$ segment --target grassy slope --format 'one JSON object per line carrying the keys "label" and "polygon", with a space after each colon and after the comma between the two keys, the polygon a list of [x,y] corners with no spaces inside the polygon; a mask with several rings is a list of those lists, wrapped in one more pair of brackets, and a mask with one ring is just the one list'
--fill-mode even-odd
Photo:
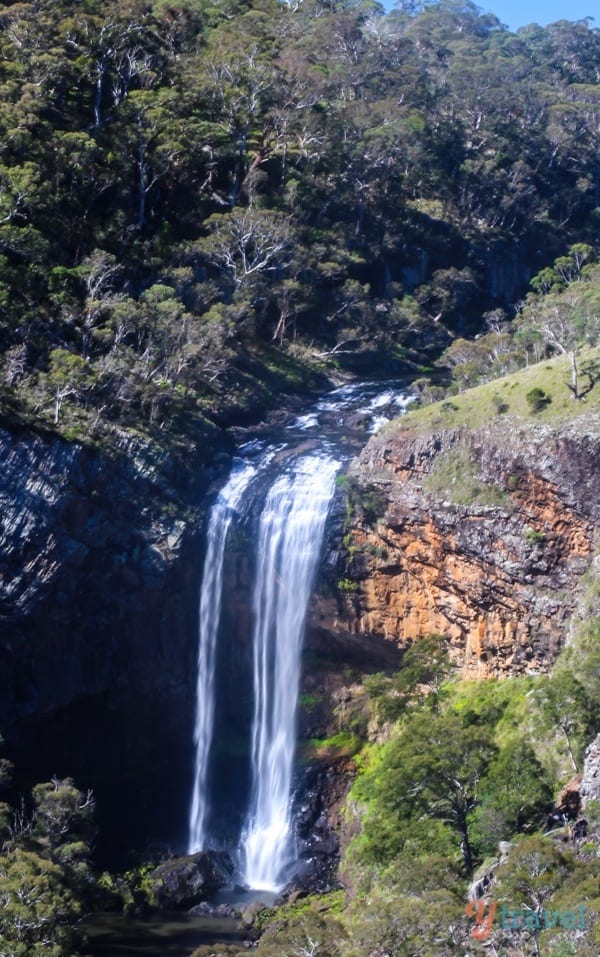
{"label": "grassy slope", "polygon": [[[570,368],[567,358],[560,357],[547,360],[433,404],[417,408],[393,423],[421,431],[433,428],[481,427],[494,420],[499,424],[504,420],[507,429],[534,421],[553,426],[560,426],[577,422],[587,428],[600,426],[600,382],[580,401],[575,400],[567,386],[570,379]],[[525,396],[535,387],[542,389],[552,401],[538,413],[532,412]],[[600,347],[582,352],[581,363],[582,371],[591,366],[600,369]],[[497,411],[500,403],[509,407],[505,411]],[[582,387],[587,385],[588,379],[582,375]]]}

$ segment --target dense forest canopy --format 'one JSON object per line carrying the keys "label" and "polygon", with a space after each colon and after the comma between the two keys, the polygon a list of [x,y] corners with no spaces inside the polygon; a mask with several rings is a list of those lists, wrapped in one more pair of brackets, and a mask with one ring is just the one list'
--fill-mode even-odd
{"label": "dense forest canopy", "polygon": [[515,35],[468,0],[444,0],[436,4],[403,3],[388,15],[373,0],[310,0],[286,5],[275,0],[153,0],[39,0],[4,4],[0,12],[0,282],[1,404],[59,424],[65,405],[89,410],[94,420],[159,424],[216,407],[221,394],[235,389],[240,355],[273,345],[300,359],[327,358],[357,368],[417,368],[425,356],[438,354],[456,333],[467,337],[490,328],[485,312],[510,318],[531,277],[577,242],[594,242],[600,203],[600,32],[586,21],[527,27]]}

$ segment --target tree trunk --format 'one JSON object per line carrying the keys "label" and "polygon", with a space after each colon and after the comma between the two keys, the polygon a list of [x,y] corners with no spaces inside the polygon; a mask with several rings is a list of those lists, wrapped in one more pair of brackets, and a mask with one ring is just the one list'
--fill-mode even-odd
{"label": "tree trunk", "polygon": [[468,829],[466,818],[461,815],[461,817],[457,822],[459,831],[461,838],[461,851],[466,871],[468,878],[473,874],[473,858],[472,851],[470,844]]}
{"label": "tree trunk", "polygon": [[572,750],[571,742],[570,737],[566,730],[563,728],[563,733],[565,737],[568,755],[570,760],[575,774],[579,774],[579,769]]}
{"label": "tree trunk", "polygon": [[578,372],[575,349],[569,352],[569,359],[571,367],[571,385],[570,387],[576,400],[580,398],[578,383]]}
{"label": "tree trunk", "polygon": [[94,127],[97,131],[100,128],[102,120],[102,102],[104,77],[106,70],[106,66],[104,60],[102,60],[97,63],[97,70],[96,89],[94,105]]}
{"label": "tree trunk", "polygon": [[138,190],[139,194],[138,199],[138,229],[143,229],[145,222],[146,194],[146,176],[145,145],[140,138],[138,146]]}

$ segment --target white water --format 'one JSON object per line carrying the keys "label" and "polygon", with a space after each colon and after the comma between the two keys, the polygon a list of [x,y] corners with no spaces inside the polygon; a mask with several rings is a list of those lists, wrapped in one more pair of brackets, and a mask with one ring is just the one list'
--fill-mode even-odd
{"label": "white water", "polygon": [[365,416],[366,431],[370,434],[374,434],[394,417],[405,412],[407,407],[415,398],[395,389],[378,390],[375,395],[365,394],[365,386],[360,383],[340,387],[318,402],[315,410],[296,418],[288,428],[300,431],[321,428],[320,415],[324,413],[340,413],[340,424],[343,420],[344,410],[351,406],[355,412]]}
{"label": "white water", "polygon": [[[209,841],[220,843],[224,829],[210,803],[210,792],[219,793],[218,782],[209,782],[209,762],[215,726],[216,650],[223,601],[223,568],[228,533],[238,511],[249,513],[258,506],[253,593],[254,623],[251,640],[252,665],[247,679],[254,692],[251,734],[251,788],[241,836],[240,859],[241,877],[252,889],[278,891],[290,875],[297,858],[292,821],[292,780],[296,733],[295,716],[300,678],[300,660],[307,606],[319,558],[326,519],[334,488],[334,477],[339,465],[328,452],[334,444],[342,461],[348,458],[345,416],[352,413],[355,431],[373,432],[407,406],[411,399],[391,385],[372,384],[344,385],[318,400],[309,412],[288,425],[277,446],[256,438],[237,449],[240,457],[212,509],[208,526],[206,556],[201,587],[193,795],[189,820],[189,853],[206,848]],[[221,835],[206,831],[209,822]]]}
{"label": "white water", "polygon": [[334,489],[334,478],[340,464],[328,456],[315,454],[296,460],[290,474],[281,475],[270,488],[260,520],[254,600],[255,620],[253,642],[254,712],[252,730],[252,792],[250,809],[243,834],[242,855],[243,878],[250,887],[266,890],[279,890],[286,870],[295,860],[291,813],[291,787],[296,734],[295,717],[299,684],[302,643],[308,602],[318,562],[327,515]]}
{"label": "white water", "polygon": [[212,507],[207,536],[207,545],[200,596],[198,664],[194,741],[195,747],[195,761],[192,798],[189,823],[188,853],[194,853],[205,848],[208,805],[208,764],[214,726],[215,698],[215,661],[222,600],[222,574],[227,535],[233,518],[248,485],[256,473],[255,466],[244,463],[241,467],[237,464]]}

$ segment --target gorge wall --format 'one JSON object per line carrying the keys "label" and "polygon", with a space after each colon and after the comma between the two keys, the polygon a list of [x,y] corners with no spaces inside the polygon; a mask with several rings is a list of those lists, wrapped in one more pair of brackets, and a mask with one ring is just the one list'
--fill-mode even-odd
{"label": "gorge wall", "polygon": [[[178,849],[185,839],[191,779],[199,582],[203,553],[202,502],[211,481],[224,473],[223,440],[216,436],[193,450],[169,448],[123,433],[111,451],[65,442],[55,436],[3,430],[0,439],[0,729],[22,773],[32,781],[66,774],[97,792],[103,847],[111,861],[125,862],[128,847],[140,847],[154,834]],[[354,705],[352,683],[368,672],[398,669],[405,646],[432,631],[446,634],[466,676],[492,676],[548,670],[564,640],[581,579],[592,558],[600,511],[597,490],[600,467],[600,439],[589,416],[585,426],[576,422],[558,431],[535,424],[502,432],[501,421],[479,430],[413,429],[400,420],[372,438],[350,468],[347,509],[339,490],[306,637],[299,734],[304,740],[336,734],[338,714]],[[249,615],[247,547],[243,534],[228,567],[228,598],[225,627],[232,640],[223,650],[226,681],[249,666],[249,652],[238,638]],[[249,715],[250,701],[240,699],[238,713],[231,715],[219,758],[244,773],[234,749]],[[336,752],[331,761],[310,761],[303,775],[332,774],[341,759]]]}
{"label": "gorge wall", "polygon": [[[431,632],[446,635],[466,677],[500,676],[549,670],[564,640],[582,576],[591,561],[600,512],[597,490],[600,471],[600,439],[590,418],[585,426],[576,422],[560,430],[530,424],[505,431],[497,424],[477,430],[412,429],[399,421],[371,439],[351,468],[351,483],[356,483],[343,532],[329,557],[328,585],[314,604],[312,620],[313,641],[323,649],[329,641],[360,642],[366,661],[370,644],[379,649],[382,640],[399,650]],[[358,504],[371,501],[371,517]]]}
{"label": "gorge wall", "polygon": [[[93,786],[99,801],[101,834],[115,845],[108,851],[122,856],[141,839],[141,830],[177,841],[185,825],[194,701],[193,686],[197,640],[197,599],[202,538],[200,501],[215,470],[202,464],[202,447],[194,456],[125,434],[114,436],[111,450],[68,443],[55,436],[0,430],[0,730],[21,774],[34,780],[69,774],[82,786]],[[212,441],[211,453],[219,452],[217,441]]]}

